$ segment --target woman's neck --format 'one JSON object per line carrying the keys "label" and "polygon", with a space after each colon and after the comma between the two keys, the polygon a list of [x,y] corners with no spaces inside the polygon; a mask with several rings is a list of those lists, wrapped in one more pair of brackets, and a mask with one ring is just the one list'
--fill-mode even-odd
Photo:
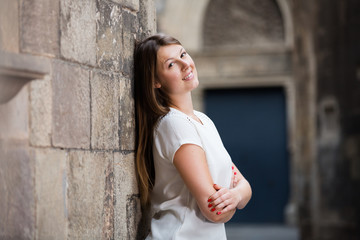
{"label": "woman's neck", "polygon": [[193,106],[191,94],[190,92],[188,95],[180,97],[171,97],[172,102],[173,103],[169,106],[179,110],[188,115],[192,115],[193,113]]}

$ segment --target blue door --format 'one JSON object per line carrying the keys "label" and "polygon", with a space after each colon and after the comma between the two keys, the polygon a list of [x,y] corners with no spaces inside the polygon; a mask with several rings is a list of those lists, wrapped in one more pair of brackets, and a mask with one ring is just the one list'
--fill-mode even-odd
{"label": "blue door", "polygon": [[244,89],[231,89],[205,90],[205,111],[215,124],[219,132],[225,146],[231,156],[233,161],[252,186],[253,194],[252,199],[245,209],[237,211],[231,222],[236,223],[284,223],[284,209],[288,201],[289,191],[289,168],[287,148],[286,119],[286,110],[284,92],[282,88],[248,88]]}

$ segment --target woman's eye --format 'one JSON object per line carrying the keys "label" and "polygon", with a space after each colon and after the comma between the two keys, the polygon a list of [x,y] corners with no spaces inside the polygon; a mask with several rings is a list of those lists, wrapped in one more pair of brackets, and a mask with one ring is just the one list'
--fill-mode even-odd
{"label": "woman's eye", "polygon": [[184,52],[181,54],[181,58],[182,58],[188,53]]}
{"label": "woman's eye", "polygon": [[175,63],[170,63],[168,67],[171,68],[174,64]]}

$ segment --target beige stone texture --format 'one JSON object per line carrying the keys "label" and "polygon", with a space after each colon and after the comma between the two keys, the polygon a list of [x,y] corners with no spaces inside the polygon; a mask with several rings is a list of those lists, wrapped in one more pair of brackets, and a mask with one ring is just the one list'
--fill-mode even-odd
{"label": "beige stone texture", "polygon": [[23,52],[27,52],[35,54],[41,54],[51,56],[59,56],[59,34],[60,36],[59,27],[59,0],[35,0],[29,1],[23,0],[21,3],[21,39],[21,49]]}
{"label": "beige stone texture", "polygon": [[36,170],[35,182],[36,184],[36,200],[37,204],[36,211],[36,239],[48,239],[59,240],[66,239],[67,231],[67,173],[66,168],[67,152],[63,150],[59,150],[47,148],[34,149],[34,155]]}
{"label": "beige stone texture", "polygon": [[123,77],[120,81],[120,146],[121,150],[134,150],[135,146],[135,113],[134,108],[135,110],[134,102],[132,85],[132,81]]}
{"label": "beige stone texture", "polygon": [[31,146],[51,146],[52,118],[52,95],[51,80],[49,75],[45,79],[41,80],[37,80],[30,82],[30,115],[29,113],[30,121],[30,134],[29,138]]}
{"label": "beige stone texture", "polygon": [[1,0],[0,5],[0,50],[17,53],[19,52],[19,10],[18,12],[19,6],[19,1],[9,0]]}
{"label": "beige stone texture", "polygon": [[120,4],[124,7],[128,8],[134,11],[138,11],[139,9],[139,0],[111,0],[114,2]]}
{"label": "beige stone texture", "polygon": [[114,208],[115,210],[115,239],[135,239],[138,225],[141,217],[141,211],[139,198],[138,193],[138,187],[136,179],[135,170],[135,161],[134,153],[125,153],[115,152],[114,155],[114,170],[115,188],[116,204]]}
{"label": "beige stone texture", "polygon": [[123,29],[124,27],[123,36],[123,53],[122,51],[123,63],[122,70],[124,75],[130,76],[132,79],[133,71],[133,55],[135,43],[136,33],[137,33],[139,28],[138,23],[138,21],[136,21],[136,15],[133,15],[133,13],[125,10],[123,12]]}
{"label": "beige stone texture", "polygon": [[163,2],[163,9],[158,12],[158,22],[159,32],[163,32],[172,36],[176,38],[185,46],[187,51],[198,51],[202,49],[203,45],[203,30],[204,20],[209,0],[184,0],[180,1],[176,0],[168,0],[164,1],[160,0],[155,0],[155,2]]}
{"label": "beige stone texture", "polygon": [[60,61],[53,61],[52,86],[53,99],[52,104],[52,116],[53,120],[52,127],[52,141],[54,146],[69,148],[77,148],[90,149],[90,96],[89,71],[84,69],[77,65],[73,65]]}
{"label": "beige stone texture", "polygon": [[68,239],[102,239],[102,235],[104,220],[103,213],[104,209],[106,181],[106,172],[113,161],[113,154],[105,152],[73,151],[70,151],[69,155],[68,168],[69,170],[67,175],[68,183],[68,218],[69,222],[68,235]]}
{"label": "beige stone texture", "polygon": [[98,72],[93,72],[91,80],[91,119],[92,117],[91,143],[92,149],[119,149],[119,99],[120,95],[119,82],[119,76],[114,74],[105,74]]}
{"label": "beige stone texture", "polygon": [[4,104],[0,104],[0,139],[28,139],[28,89],[26,84],[17,95],[8,102]]}
{"label": "beige stone texture", "polygon": [[120,6],[112,2],[100,1],[98,4],[98,13],[99,17],[97,19],[97,64],[103,69],[111,71],[120,71],[122,67],[123,62],[122,57],[124,51],[123,46],[123,39],[122,41],[123,34],[122,11]]}
{"label": "beige stone texture", "polygon": [[136,36],[140,39],[146,37],[144,36],[149,36],[155,33],[156,33],[156,16],[155,1],[153,0],[141,0],[140,3],[140,9],[137,16],[138,16],[139,20],[139,29],[138,34],[141,34],[138,36]]}
{"label": "beige stone texture", "polygon": [[34,238],[35,224],[35,213],[34,178],[34,167],[32,159],[29,156],[28,144],[26,140],[6,140],[0,139],[0,217],[0,239],[20,239],[31,240]]}
{"label": "beige stone texture", "polygon": [[60,51],[62,56],[67,59],[94,66],[96,63],[96,19],[98,15],[96,12],[96,5],[95,0],[81,0],[77,1],[67,0],[60,0],[60,13],[61,11],[60,22],[61,37],[60,41],[61,47]]}

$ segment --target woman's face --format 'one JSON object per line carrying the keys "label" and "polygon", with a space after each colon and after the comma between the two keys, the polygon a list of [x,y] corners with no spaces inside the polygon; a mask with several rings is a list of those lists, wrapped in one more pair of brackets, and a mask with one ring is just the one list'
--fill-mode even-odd
{"label": "woman's face", "polygon": [[169,45],[160,47],[157,54],[157,69],[156,67],[157,74],[156,79],[155,88],[162,88],[170,97],[176,95],[187,93],[196,88],[199,83],[197,73],[194,62],[191,57],[187,54],[185,50],[181,45]]}

